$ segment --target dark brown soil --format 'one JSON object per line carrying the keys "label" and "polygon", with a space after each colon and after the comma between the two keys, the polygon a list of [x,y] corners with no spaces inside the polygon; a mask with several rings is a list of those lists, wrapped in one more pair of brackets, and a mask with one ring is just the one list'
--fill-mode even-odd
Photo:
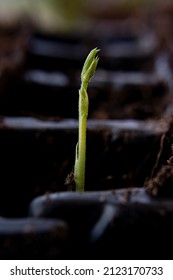
{"label": "dark brown soil", "polygon": [[162,136],[160,144],[160,150],[158,153],[157,160],[154,167],[153,168],[152,174],[148,181],[146,179],[145,186],[147,191],[154,196],[159,197],[172,197],[173,195],[173,152],[172,148],[173,134],[173,121],[171,118],[169,130],[166,134]]}

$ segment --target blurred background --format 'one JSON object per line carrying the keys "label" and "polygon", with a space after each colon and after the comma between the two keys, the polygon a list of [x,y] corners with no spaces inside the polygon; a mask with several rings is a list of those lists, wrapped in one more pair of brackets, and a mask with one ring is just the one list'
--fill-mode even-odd
{"label": "blurred background", "polygon": [[138,16],[144,13],[149,12],[157,16],[159,12],[160,8],[164,7],[171,9],[172,0],[130,0],[132,1],[126,0],[72,0],[29,0],[0,0],[0,24],[11,24],[21,19],[30,20],[39,28],[53,32],[59,30],[68,31],[75,28],[85,28],[89,23],[91,19],[123,19],[134,15]]}

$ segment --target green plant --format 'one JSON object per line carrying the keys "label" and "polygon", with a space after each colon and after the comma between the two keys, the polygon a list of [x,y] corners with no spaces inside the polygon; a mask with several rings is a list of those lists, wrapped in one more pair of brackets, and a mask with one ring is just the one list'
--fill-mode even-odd
{"label": "green plant", "polygon": [[100,51],[96,48],[92,50],[91,51],[87,57],[82,70],[81,75],[81,86],[79,90],[79,102],[78,106],[79,118],[78,141],[78,142],[76,146],[76,153],[74,169],[74,178],[75,186],[77,191],[84,191],[85,177],[85,172],[86,150],[86,126],[88,113],[88,109],[89,103],[87,91],[88,85],[96,70],[97,64],[99,58],[95,55]]}

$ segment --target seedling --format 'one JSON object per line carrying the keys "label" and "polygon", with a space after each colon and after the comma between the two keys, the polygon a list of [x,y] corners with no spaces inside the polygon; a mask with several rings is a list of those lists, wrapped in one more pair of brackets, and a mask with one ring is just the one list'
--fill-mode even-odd
{"label": "seedling", "polygon": [[76,152],[74,170],[74,179],[76,191],[84,191],[85,179],[85,172],[86,150],[86,128],[88,112],[89,103],[87,91],[88,85],[96,70],[97,64],[99,58],[95,55],[100,51],[96,48],[92,50],[91,51],[87,57],[82,70],[81,75],[81,86],[79,90],[79,98],[78,109],[79,117],[78,138],[78,142],[76,146]]}

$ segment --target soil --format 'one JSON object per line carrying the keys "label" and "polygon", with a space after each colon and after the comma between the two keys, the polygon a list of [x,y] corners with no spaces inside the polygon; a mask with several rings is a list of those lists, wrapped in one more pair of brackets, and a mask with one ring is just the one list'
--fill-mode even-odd
{"label": "soil", "polygon": [[170,126],[168,131],[165,135],[163,134],[161,141],[160,150],[158,154],[156,163],[153,169],[152,175],[145,183],[146,190],[152,195],[156,197],[172,197],[173,195],[173,162],[172,139],[173,131],[172,133],[173,125],[173,121],[171,118],[170,122]]}

